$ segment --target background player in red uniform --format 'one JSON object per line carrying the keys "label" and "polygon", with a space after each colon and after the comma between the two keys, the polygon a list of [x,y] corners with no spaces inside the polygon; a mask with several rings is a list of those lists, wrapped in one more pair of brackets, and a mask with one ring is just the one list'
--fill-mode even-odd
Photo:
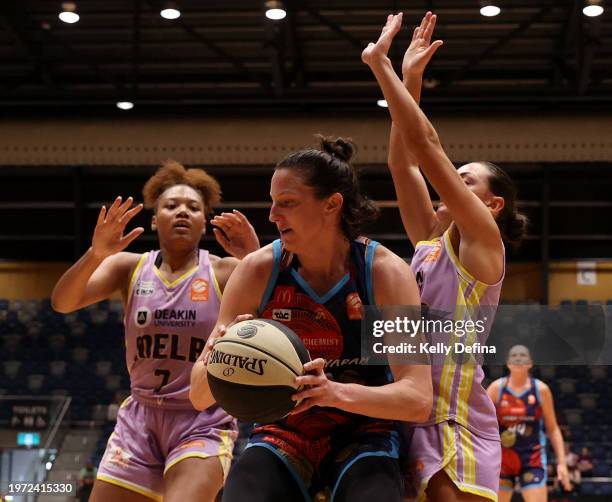
{"label": "background player in red uniform", "polygon": [[557,459],[557,475],[565,491],[571,488],[564,450],[563,438],[556,418],[551,390],[545,383],[530,376],[529,372],[533,365],[528,348],[522,345],[516,345],[510,349],[507,360],[507,366],[510,372],[509,376],[495,380],[488,388],[488,393],[496,406],[502,444],[502,462],[499,496],[500,502],[507,502],[511,500],[516,480],[520,484],[523,497],[527,502],[545,502],[548,496],[546,484],[547,478],[546,433],[550,439]]}

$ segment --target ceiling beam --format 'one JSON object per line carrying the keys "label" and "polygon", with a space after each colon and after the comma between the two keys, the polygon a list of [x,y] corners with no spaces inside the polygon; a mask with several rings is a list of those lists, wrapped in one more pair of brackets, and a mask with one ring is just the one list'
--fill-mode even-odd
{"label": "ceiling beam", "polygon": [[361,53],[365,46],[363,42],[346,31],[338,24],[322,14],[316,9],[308,4],[306,0],[296,0],[301,9],[307,12],[321,23],[326,26],[332,31],[348,42],[356,49]]}
{"label": "ceiling beam", "polygon": [[442,85],[446,86],[464,78],[480,64],[484,59],[488,58],[514,38],[528,29],[535,23],[545,16],[550,10],[550,6],[539,9],[533,16],[525,20],[514,29],[502,37],[496,42],[482,51],[478,54],[470,58],[464,66],[452,74],[450,78],[442,82]]}
{"label": "ceiling beam", "polygon": [[[39,77],[46,85],[50,90],[57,93],[62,90],[61,85],[56,81],[52,75],[52,66],[45,60],[43,46],[34,39],[28,28],[32,23],[23,1],[18,1],[0,2],[0,21],[19,47],[28,57],[32,62],[34,66],[34,75]],[[13,91],[17,89],[24,83],[30,80],[33,75],[28,73],[28,78],[16,85],[9,86],[5,86],[5,91]]]}
{"label": "ceiling beam", "polygon": [[140,59],[141,33],[142,0],[133,0],[133,10],[134,8],[132,23],[132,93],[134,94],[137,92],[139,79],[140,69],[139,63]]}
{"label": "ceiling beam", "polygon": [[[264,77],[254,72],[244,65],[242,61],[220,47],[212,40],[197,30],[184,20],[182,16],[174,21],[179,26],[193,39],[199,42],[222,59],[230,63],[249,80],[259,82],[261,86],[267,89],[271,87]],[[146,0],[152,10],[159,12],[161,8],[160,3],[156,0]]]}

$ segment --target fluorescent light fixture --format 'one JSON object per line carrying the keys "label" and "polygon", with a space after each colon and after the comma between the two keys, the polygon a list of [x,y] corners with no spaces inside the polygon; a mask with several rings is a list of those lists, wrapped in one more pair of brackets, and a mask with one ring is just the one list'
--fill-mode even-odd
{"label": "fluorescent light fixture", "polygon": [[174,20],[180,17],[181,13],[178,9],[174,8],[166,8],[160,11],[161,18],[162,17],[168,20]]}
{"label": "fluorescent light fixture", "polygon": [[480,10],[480,14],[485,17],[494,17],[500,14],[501,10],[498,6],[492,5],[486,5],[488,6],[483,6]]}
{"label": "fluorescent light fixture", "polygon": [[116,103],[117,108],[121,109],[122,110],[129,110],[133,108],[134,108],[134,103],[129,101],[120,101]]}
{"label": "fluorescent light fixture", "polygon": [[265,5],[266,10],[265,14],[268,19],[276,21],[284,19],[286,16],[286,12],[282,3],[280,0],[266,0]]}
{"label": "fluorescent light fixture", "polygon": [[583,9],[583,14],[588,17],[597,17],[603,14],[604,10],[600,0],[587,0],[587,4]]}
{"label": "fluorescent light fixture", "polygon": [[63,22],[69,24],[73,24],[79,21],[80,17],[76,12],[76,4],[72,2],[63,2],[62,5],[62,12],[59,13],[59,19]]}

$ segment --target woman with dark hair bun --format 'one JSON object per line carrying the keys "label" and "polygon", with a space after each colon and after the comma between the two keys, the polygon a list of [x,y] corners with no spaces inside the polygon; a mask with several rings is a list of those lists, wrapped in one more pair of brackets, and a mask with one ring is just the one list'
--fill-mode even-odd
{"label": "woman with dark hair bun", "polygon": [[[361,324],[365,305],[420,305],[414,274],[403,260],[376,242],[358,237],[365,223],[374,220],[377,208],[361,193],[357,174],[351,162],[354,146],[349,140],[320,138],[320,147],[292,153],[278,163],[271,181],[272,205],[269,218],[278,228],[280,239],[245,258],[230,279],[223,297],[217,330],[212,336],[222,336],[227,324],[254,316],[282,321],[300,336],[313,360],[304,365],[305,375],[296,378],[296,383],[305,387],[292,398],[303,401],[288,416],[276,422],[259,426],[253,430],[248,447],[231,470],[224,491],[224,502],[263,502],[310,501],[315,494],[327,491],[333,501],[369,502],[379,499],[389,502],[400,502],[403,498],[403,484],[400,466],[399,420],[422,421],[429,415],[431,403],[431,373],[428,365],[369,365],[361,356]],[[203,410],[213,401],[206,377],[206,352],[193,368],[191,393],[193,405]]]}
{"label": "woman with dark hair bun", "polygon": [[[448,339],[450,350],[458,343],[465,345],[486,340],[499,299],[505,268],[504,241],[515,246],[525,234],[526,218],[517,212],[515,184],[502,169],[489,162],[473,162],[456,169],[448,158],[432,125],[418,106],[423,71],[442,41],[430,42],[437,17],[429,11],[415,31],[402,63],[403,83],[397,76],[387,55],[393,38],[400,30],[402,15],[389,16],[378,41],[368,45],[361,58],[373,71],[388,103],[393,122],[389,150],[389,165],[396,190],[403,224],[415,250],[411,266],[419,281],[421,300],[430,310],[453,319],[486,322],[484,332],[464,338],[453,333]],[[468,364],[460,364],[452,349],[449,354],[432,358],[434,405],[426,422],[409,428],[412,495],[434,501],[457,502],[489,499],[497,502],[501,454],[500,441],[495,408],[482,385],[484,375],[481,365],[472,359]],[[433,206],[423,175],[427,178],[442,200],[436,212]]]}

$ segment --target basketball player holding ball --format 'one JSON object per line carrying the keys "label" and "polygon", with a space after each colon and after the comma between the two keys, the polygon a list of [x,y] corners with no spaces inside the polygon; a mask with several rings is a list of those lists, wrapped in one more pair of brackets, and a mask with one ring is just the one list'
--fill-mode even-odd
{"label": "basketball player holding ball", "polygon": [[[525,230],[525,218],[516,211],[516,190],[510,178],[498,167],[487,162],[470,163],[456,170],[446,155],[435,130],[418,106],[423,71],[436,50],[442,45],[442,41],[430,42],[437,17],[428,12],[413,34],[412,42],[404,57],[402,68],[404,83],[398,78],[387,55],[393,39],[401,27],[402,15],[389,16],[380,38],[365,49],[362,58],[374,73],[386,99],[393,122],[391,133],[389,163],[397,194],[402,219],[409,238],[416,249],[411,265],[420,288],[421,301],[433,309],[448,310],[454,318],[476,320],[483,316],[482,306],[497,306],[504,274],[504,241],[518,244]],[[484,374],[480,365],[475,363],[461,364],[455,362],[452,354],[433,357],[432,362],[434,401],[432,411],[426,422],[412,427],[409,450],[413,494],[420,500],[449,501],[496,500],[501,456],[499,434],[494,407],[481,384]],[[434,210],[423,175],[427,178],[442,200],[438,208]]]}
{"label": "basketball player holding ball", "polygon": [[533,365],[528,347],[516,344],[508,353],[507,366],[510,372],[509,376],[495,380],[488,388],[488,393],[496,407],[502,446],[502,462],[499,492],[499,502],[509,502],[513,494],[515,483],[518,479],[525,502],[546,502],[548,495],[546,483],[547,479],[546,432],[551,441],[557,461],[557,477],[566,491],[572,490],[566,462],[563,438],[556,418],[551,390],[545,383],[530,376],[529,372]]}
{"label": "basketball player holding ball", "polygon": [[[296,401],[303,399],[290,415],[276,422],[258,426],[253,430],[249,444],[230,472],[223,494],[224,502],[265,502],[308,501],[323,489],[333,501],[370,501],[400,502],[403,498],[403,482],[398,460],[400,450],[398,420],[420,421],[429,417],[431,401],[431,373],[428,365],[399,365],[391,367],[368,365],[361,361],[361,323],[364,305],[420,305],[418,290],[411,270],[403,260],[376,242],[358,237],[364,224],[377,216],[376,207],[361,194],[356,173],[350,162],[354,147],[348,140],[321,139],[320,148],[303,150],[290,154],[277,165],[271,183],[272,205],[269,218],[278,227],[280,239],[245,258],[230,279],[222,302],[219,320],[219,333],[241,313],[281,321],[299,335],[314,360],[304,365],[306,375],[297,377],[297,383],[307,387],[293,396]],[[205,353],[193,368],[191,395],[196,408],[205,409],[212,401],[206,376]]]}
{"label": "basketball player holding ball", "polygon": [[[212,501],[221,487],[230,462],[236,431],[235,421],[216,405],[200,412],[193,409],[188,397],[191,367],[206,345],[206,336],[216,324],[223,289],[239,260],[214,256],[199,247],[209,215],[220,200],[220,186],[202,169],[187,169],[175,162],[167,162],[148,180],[143,190],[145,206],[153,210],[152,228],[158,235],[160,249],[140,255],[122,251],[145,230],[139,227],[124,235],[125,226],[143,208],[142,204],[132,207],[132,197],[123,202],[119,196],[111,206],[100,211],[90,247],[83,257],[64,274],[55,287],[52,297],[53,308],[65,314],[108,298],[118,290],[122,294],[125,310],[126,359],[131,381],[131,395],[121,406],[115,427],[100,465],[90,500],[96,502],[162,500],[166,502],[181,502],[187,500]],[[219,241],[229,251],[240,257],[260,246],[249,222],[240,213],[227,213],[213,221],[226,233]]]}

